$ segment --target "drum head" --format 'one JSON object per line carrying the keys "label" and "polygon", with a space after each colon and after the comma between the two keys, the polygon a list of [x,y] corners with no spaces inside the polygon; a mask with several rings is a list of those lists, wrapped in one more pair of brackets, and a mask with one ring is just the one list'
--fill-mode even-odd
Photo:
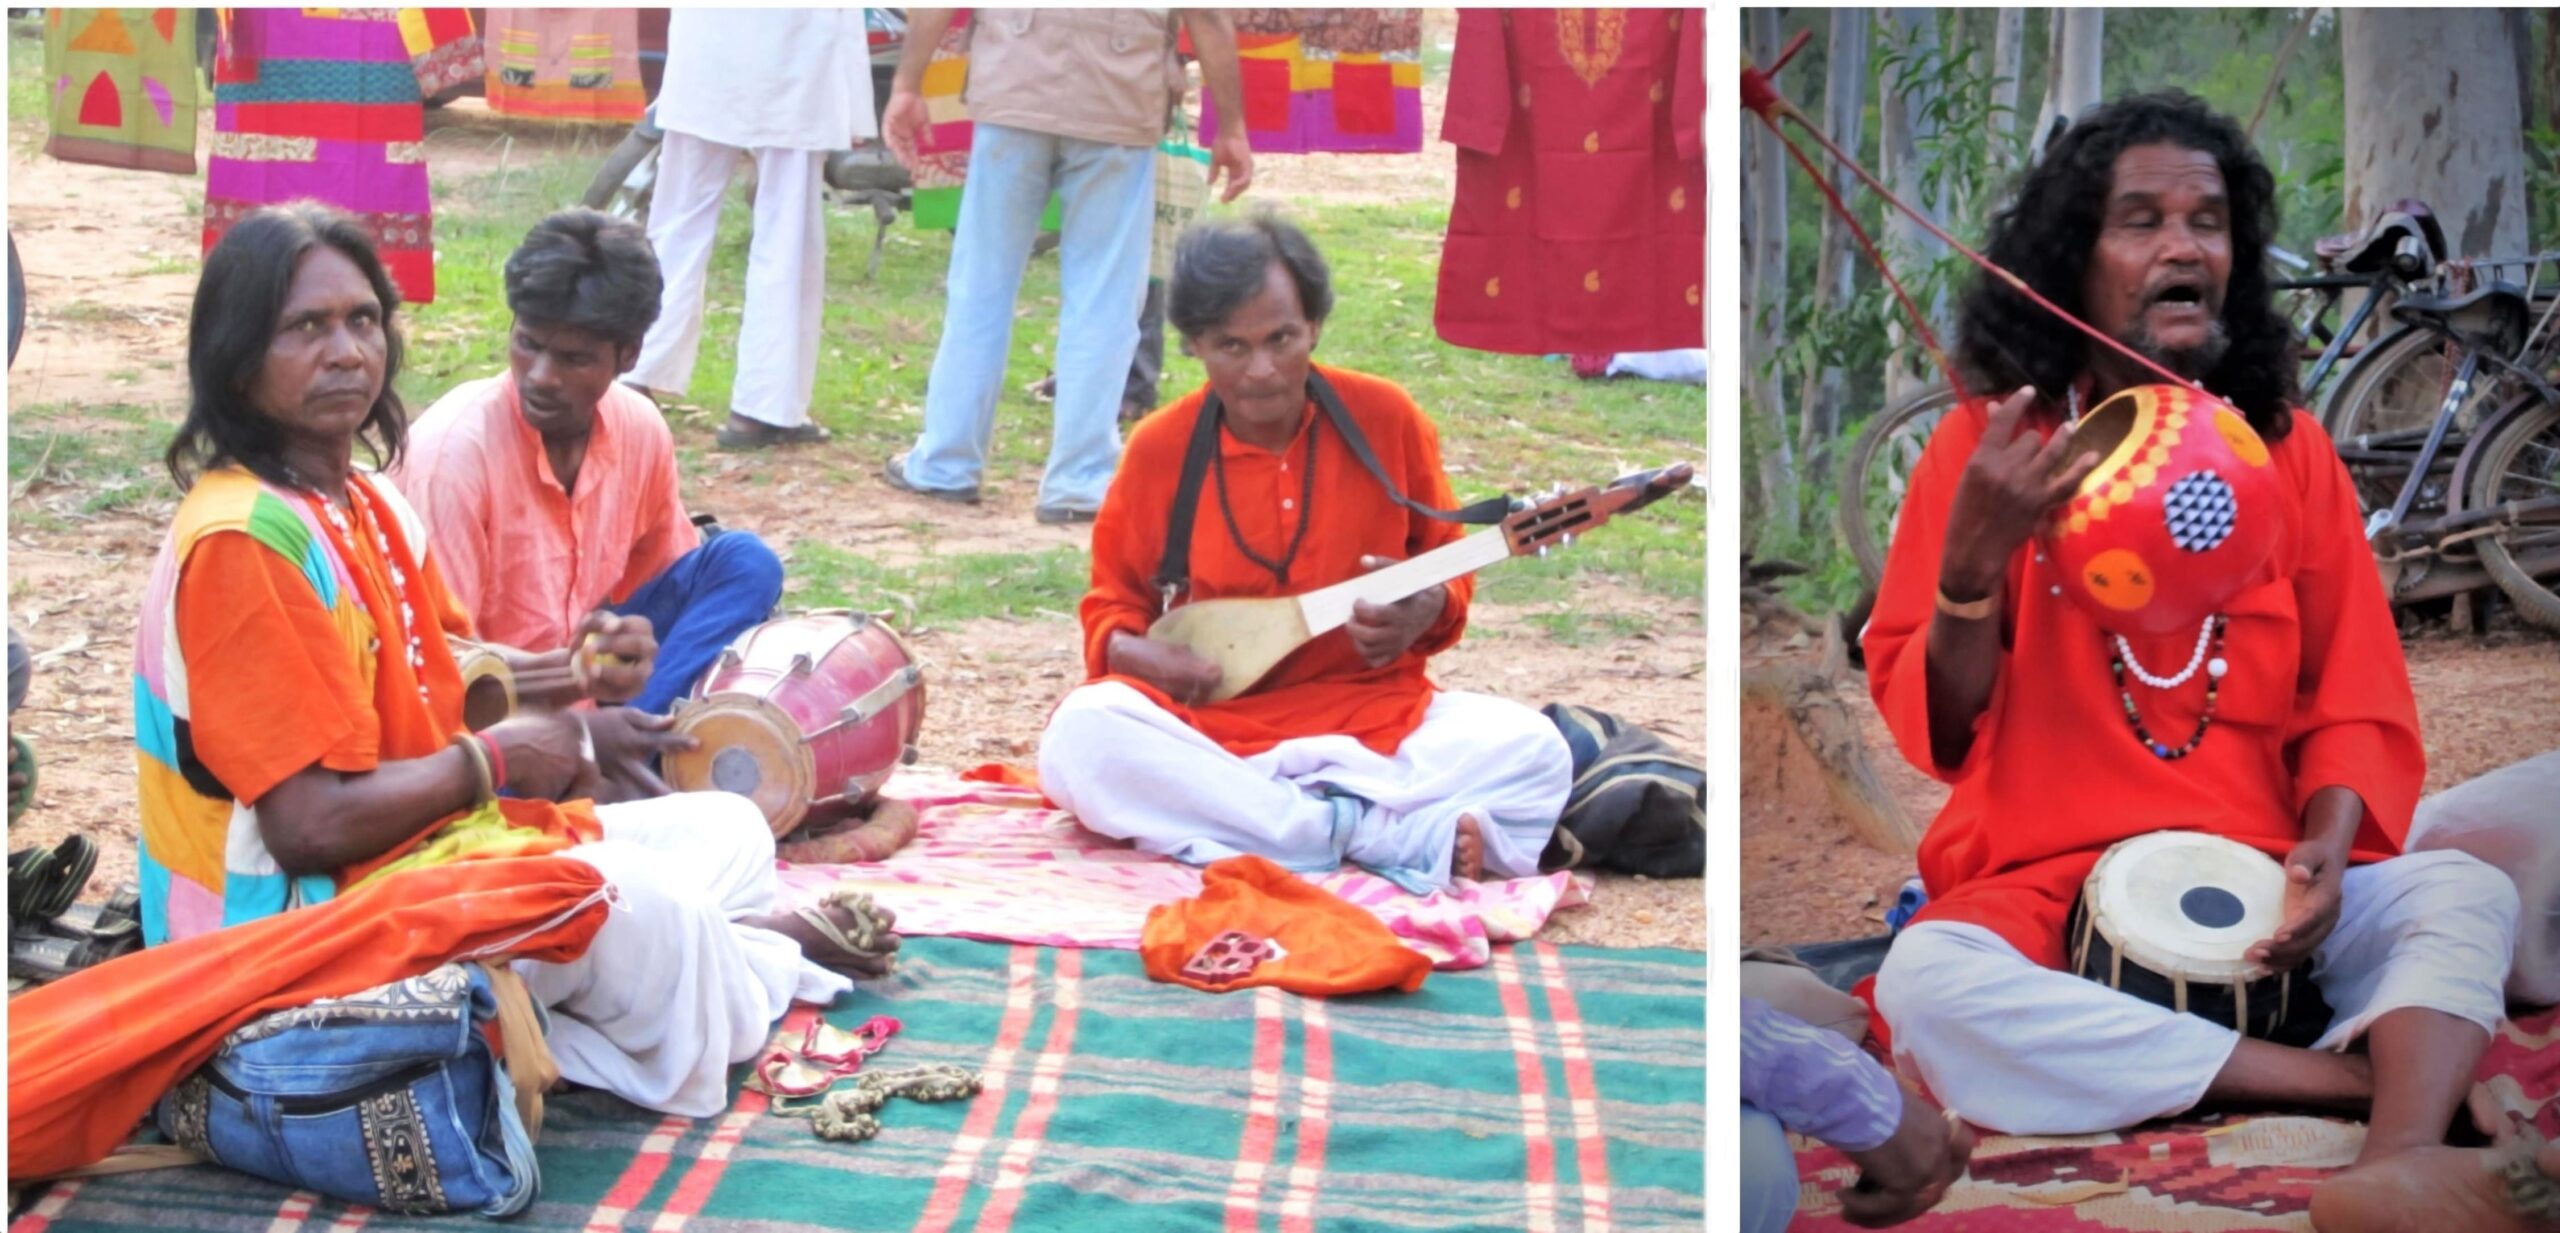
{"label": "drum head", "polygon": [[2107,852],[2091,875],[2085,893],[2097,927],[2128,959],[2156,972],[2197,981],[2224,982],[2247,978],[2257,967],[2244,957],[2248,948],[2272,935],[2280,923],[2285,876],[2276,860],[2235,840],[2193,832],[2161,832],[2126,841]]}
{"label": "drum head", "polygon": [[814,795],[814,769],[810,753],[791,717],[766,701],[734,695],[718,695],[685,706],[674,729],[699,741],[697,749],[666,755],[664,767],[666,781],[679,791],[724,791],[747,797],[764,813],[776,837],[790,833],[805,818]]}

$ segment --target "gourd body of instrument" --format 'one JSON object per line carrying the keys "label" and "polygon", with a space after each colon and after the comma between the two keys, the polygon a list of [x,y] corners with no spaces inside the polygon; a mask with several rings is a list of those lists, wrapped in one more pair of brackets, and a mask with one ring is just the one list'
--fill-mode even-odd
{"label": "gourd body of instrument", "polygon": [[512,716],[519,704],[514,674],[508,663],[496,650],[472,640],[449,637],[449,644],[464,686],[464,721],[467,729],[478,732]]}
{"label": "gourd body of instrument", "polygon": [[701,742],[693,751],[666,755],[663,774],[670,785],[682,791],[721,790],[746,796],[760,807],[777,837],[790,834],[819,807],[857,807],[870,799],[900,764],[913,761],[926,705],[921,667],[896,631],[864,614],[835,612],[780,619],[754,628],[728,646],[676,714],[675,730]]}
{"label": "gourd body of instrument", "polygon": [[2124,390],[2087,413],[2075,427],[2071,456],[2096,449],[2102,460],[2074,494],[2039,526],[2038,536],[2058,573],[2057,585],[2104,629],[2132,636],[2192,632],[2249,586],[2273,550],[2282,513],[2279,480],[2268,447],[2237,409],[2183,387],[2155,385]]}

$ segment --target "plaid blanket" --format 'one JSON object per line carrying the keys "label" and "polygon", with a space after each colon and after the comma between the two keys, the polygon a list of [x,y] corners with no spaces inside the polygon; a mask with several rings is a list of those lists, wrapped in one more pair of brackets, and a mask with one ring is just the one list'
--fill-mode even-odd
{"label": "plaid blanket", "polygon": [[[2143,1230],[2310,1233],[2310,1192],[2331,1173],[2351,1163],[2363,1144],[2362,1124],[2317,1116],[2195,1117],[2103,1135],[2029,1138],[1987,1135],[1978,1143],[1968,1174],[1933,1212],[1900,1227],[1918,1233],[2070,1233]],[[2560,1135],[2560,1009],[2505,1023],[2476,1072],[2502,1106],[2534,1123],[2546,1136]],[[1858,1168],[1838,1151],[1799,1137],[1797,1164],[1805,1193],[1795,1230],[1827,1231],[1853,1228],[1841,1217],[1836,1194],[1855,1182]]]}
{"label": "plaid blanket", "polygon": [[[1134,954],[910,938],[897,979],[858,992],[830,1017],[849,1028],[885,1012],[905,1024],[875,1068],[950,1061],[984,1071],[986,1090],[971,1102],[889,1105],[879,1137],[856,1145],[820,1141],[805,1121],[772,1116],[762,1095],[742,1091],[727,1115],[698,1122],[660,1117],[592,1092],[552,1099],[540,1142],[541,1201],[510,1227],[536,1233],[792,1230],[1221,1229],[1695,1229],[1703,1225],[1703,955],[1529,946],[1502,949],[1479,971],[1434,973],[1419,994],[1315,1000],[1264,990],[1214,996],[1147,981]],[[59,1184],[13,1224],[11,1233],[320,1233],[461,1227],[454,1218],[406,1219],[350,1208],[206,1166]],[[783,1028],[791,1037],[812,1012],[802,1007]]]}

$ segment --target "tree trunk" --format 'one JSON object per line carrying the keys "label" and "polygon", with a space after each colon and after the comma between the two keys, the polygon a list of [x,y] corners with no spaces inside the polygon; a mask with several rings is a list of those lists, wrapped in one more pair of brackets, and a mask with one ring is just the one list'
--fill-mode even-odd
{"label": "tree trunk", "polygon": [[2543,56],[2542,103],[2546,113],[2543,127],[2560,132],[2560,9],[2547,9],[2543,15]]}
{"label": "tree trunk", "polygon": [[2025,11],[2019,7],[1998,9],[1991,71],[1994,77],[1992,125],[1995,133],[2004,140],[1994,145],[2004,170],[2016,165],[2006,139],[2012,139],[2016,128],[2025,27]]}
{"label": "tree trunk", "polygon": [[[1793,449],[1781,379],[1772,361],[1783,344],[1786,319],[1788,228],[1786,190],[1793,166],[1776,137],[1756,123],[1751,131],[1744,225],[1747,284],[1751,292],[1746,329],[1753,340],[1744,385],[1764,422],[1757,470],[1763,517],[1761,535],[1791,541],[1801,526]],[[1757,64],[1771,64],[1781,49],[1780,13],[1766,8],[1751,10],[1746,31],[1749,52]]]}
{"label": "tree trunk", "polygon": [[[1870,16],[1866,9],[1844,8],[1831,10],[1823,121],[1826,132],[1845,150],[1861,149]],[[1818,491],[1827,484],[1828,452],[1839,434],[1843,374],[1837,366],[1826,366],[1818,373],[1806,373],[1798,444],[1803,479],[1800,486]],[[1854,272],[1849,251],[1852,238],[1843,220],[1826,208],[1823,214],[1814,294],[1817,313],[1832,310],[1848,303],[1854,296]],[[1849,172],[1835,166],[1827,171],[1832,185],[1846,201],[1857,188]]]}
{"label": "tree trunk", "polygon": [[[1934,72],[1923,71],[1883,85],[1880,106],[1882,179],[1902,201],[1943,225],[1937,203],[1923,194],[1920,143],[1935,137],[1925,113],[1936,89]],[[1887,209],[1882,248],[1886,260],[1907,284],[1944,254],[1946,248],[1906,214]],[[1936,52],[1936,10],[1886,9],[1906,64],[1926,63]],[[1932,377],[1914,375],[1909,324],[1896,315],[1890,330],[1893,355],[1886,377],[1885,396],[1888,405],[1928,385]],[[1942,319],[1943,297],[1918,304],[1934,325]]]}
{"label": "tree trunk", "polygon": [[2401,197],[2426,200],[2444,226],[2455,253],[2477,257],[2520,255],[2528,247],[2527,181],[2508,25],[2495,10],[2421,10],[2341,9],[2341,55],[2344,72],[2345,213],[2350,224],[2363,222]]}
{"label": "tree trunk", "polygon": [[2064,127],[2103,99],[2103,53],[2104,11],[2099,9],[2059,9],[2051,11],[2052,28],[2047,93],[2031,143],[2029,161],[2035,161],[2058,125]]}
{"label": "tree trunk", "polygon": [[1833,808],[1856,836],[1877,851],[1900,855],[1915,854],[1924,830],[1884,785],[1872,764],[1861,725],[1841,697],[1839,682],[1803,664],[1771,664],[1746,670],[1740,684],[1746,724],[1785,720],[1812,755]]}

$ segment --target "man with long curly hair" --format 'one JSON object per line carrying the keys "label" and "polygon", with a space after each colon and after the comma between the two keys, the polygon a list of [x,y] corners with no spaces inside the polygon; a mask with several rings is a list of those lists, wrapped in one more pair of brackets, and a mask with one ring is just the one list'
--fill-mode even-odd
{"label": "man with long curly hair", "polygon": [[[2497,1022],[2519,917],[2518,893],[2500,871],[2457,852],[2400,855],[2426,766],[2406,664],[2361,531],[2353,487],[2317,420],[2298,408],[2290,333],[2271,305],[2266,248],[2278,225],[2272,177],[2235,123],[2173,92],[2126,98],[2091,112],[2058,139],[1989,226],[1988,255],[2066,311],[2234,404],[2268,445],[2280,480],[2278,546],[2251,586],[2225,607],[2225,650],[2173,689],[2115,682],[2108,656],[2175,666],[2199,640],[2195,631],[2113,641],[2066,597],[2031,532],[2097,465],[2066,425],[2117,391],[2157,380],[1996,279],[1981,279],[1963,302],[1957,353],[1972,388],[2003,392],[1950,413],[1914,471],[1866,642],[1874,695],[1907,759],[1953,787],[1918,856],[1932,902],[1897,940],[1874,989],[1899,1058],[1966,1119],[2009,1133],[2098,1133],[2212,1104],[2308,1106],[2368,1113],[2363,1162],[2443,1142]],[[2291,996],[2323,995],[2334,1014],[2324,1032],[2280,1045],[2065,971],[2065,926],[2081,886],[2104,851],[2128,838],[2168,829],[2219,834],[2272,854],[2288,867],[2281,923],[2248,957],[2272,973],[2308,969]]]}

